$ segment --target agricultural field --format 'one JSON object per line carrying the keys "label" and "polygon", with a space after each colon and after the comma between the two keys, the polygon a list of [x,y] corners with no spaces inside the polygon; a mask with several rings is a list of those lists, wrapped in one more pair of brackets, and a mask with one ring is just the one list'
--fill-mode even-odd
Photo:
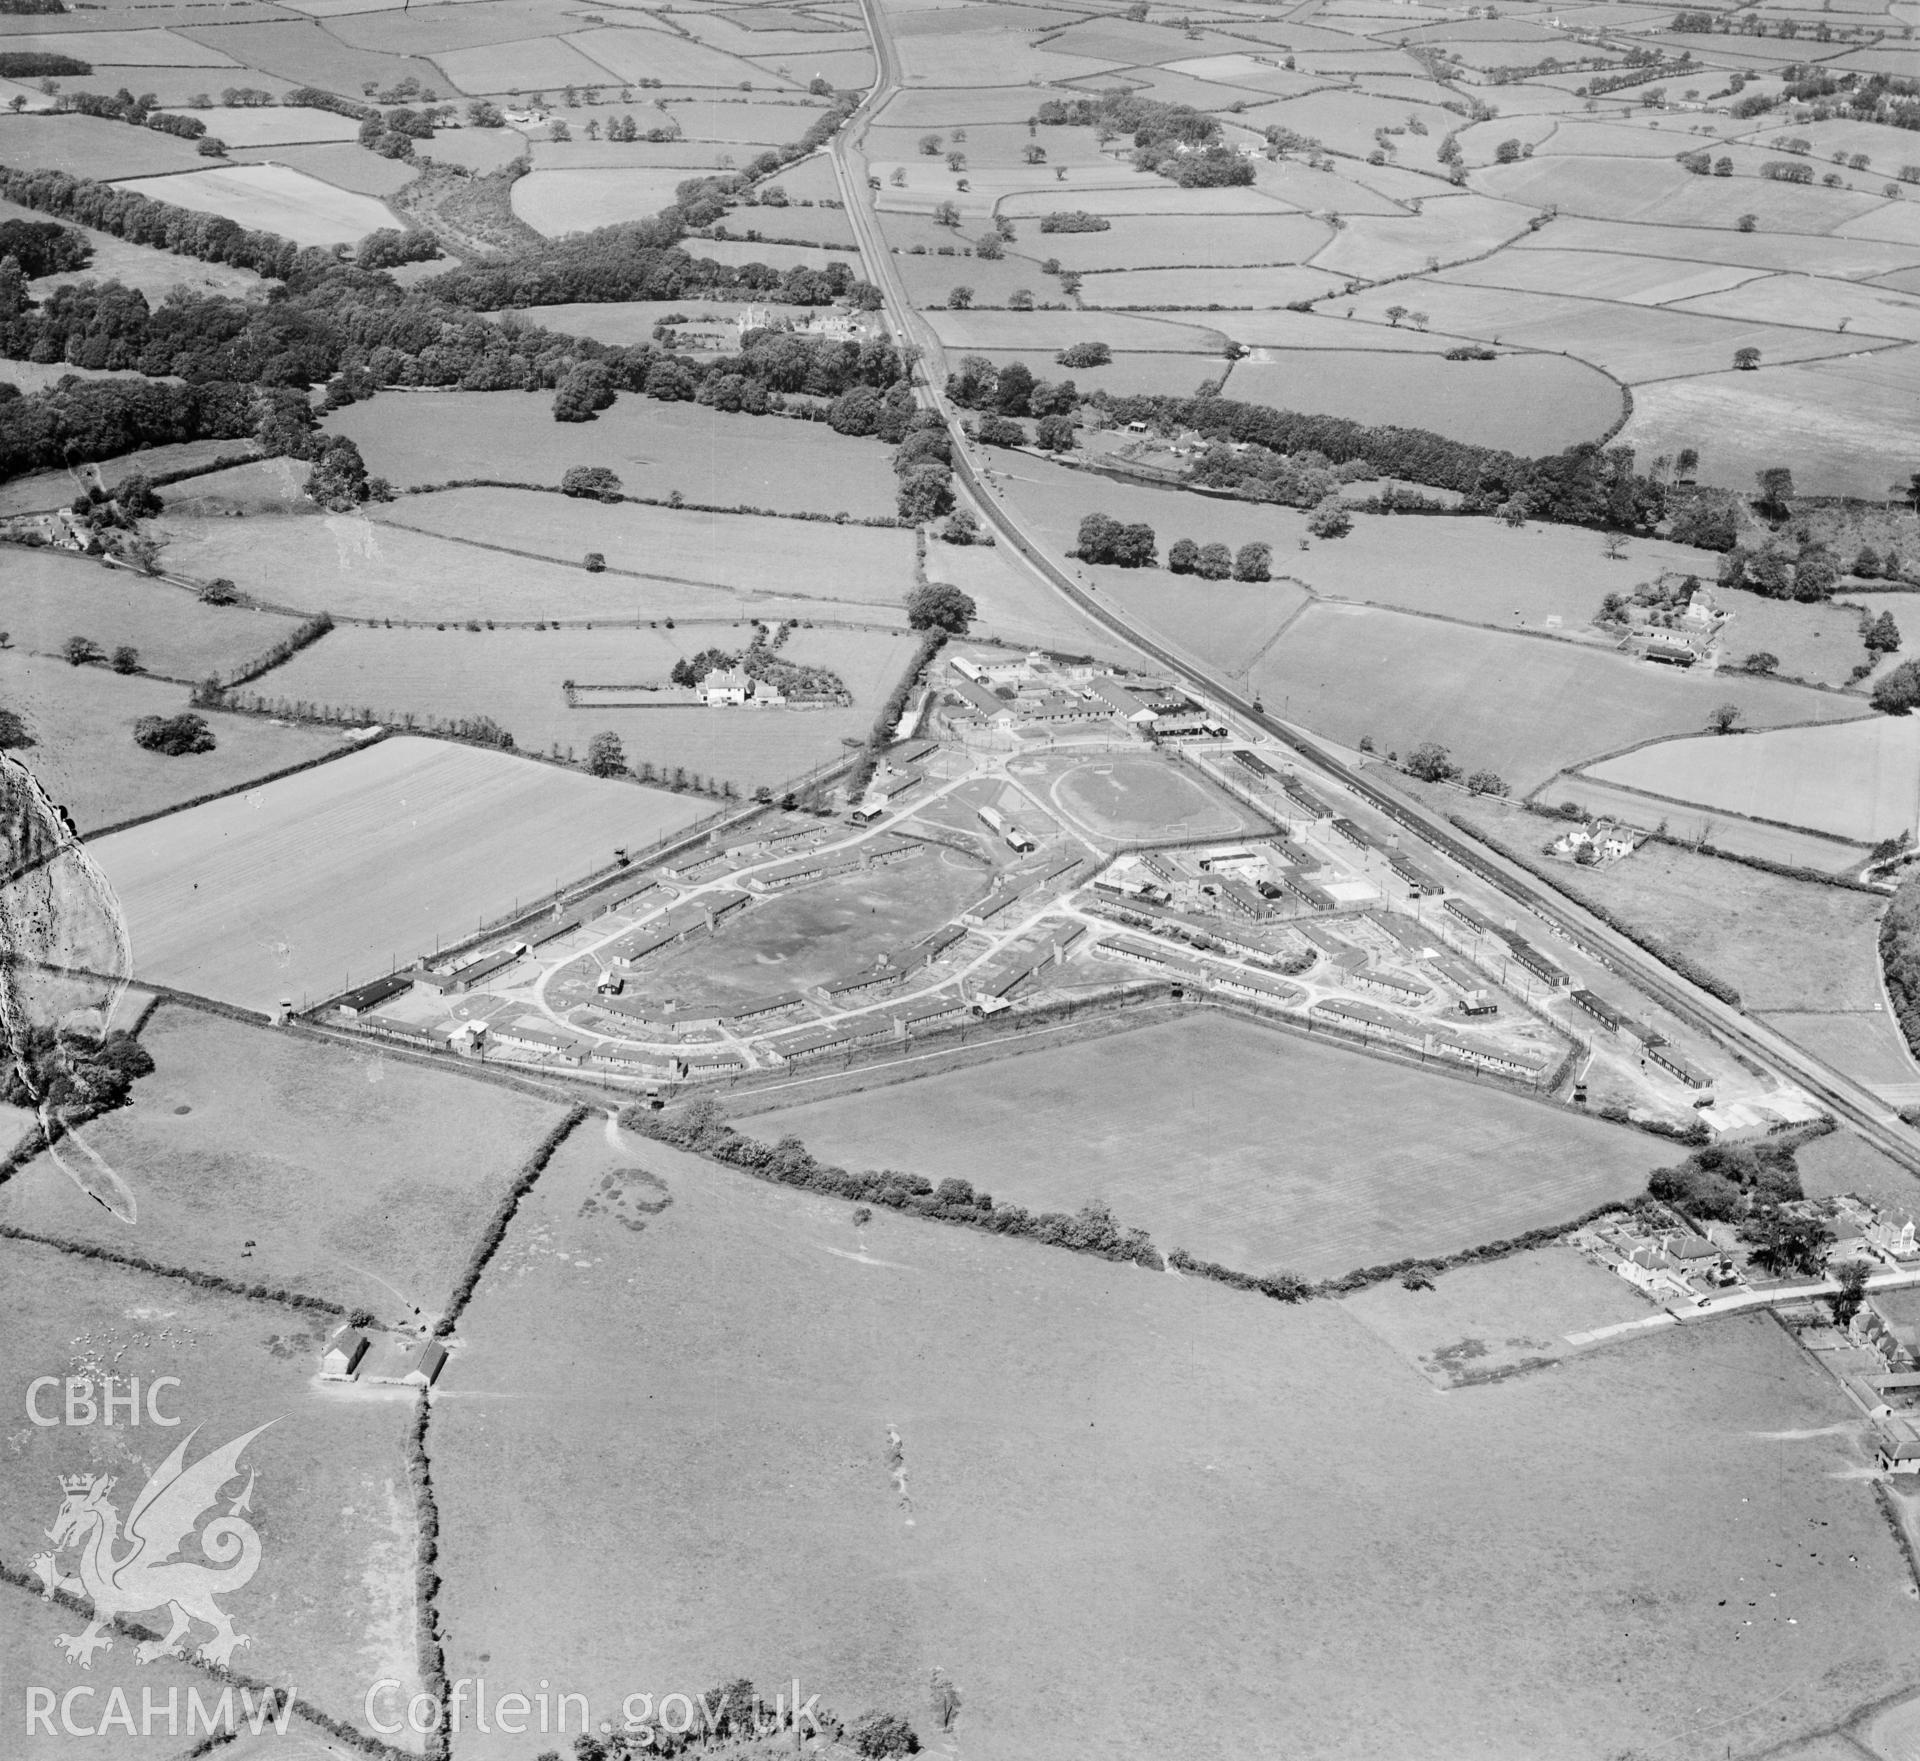
{"label": "agricultural field", "polygon": [[568,467],[584,464],[611,468],[629,495],[664,499],[676,491],[697,502],[726,507],[744,503],[785,513],[846,513],[856,518],[893,516],[897,483],[887,447],[874,439],[843,437],[820,424],[721,412],[705,406],[624,396],[587,425],[554,421],[549,396],[514,392],[447,392],[416,395],[387,395],[349,406],[328,419],[328,431],[346,434],[358,444],[370,470],[401,484],[503,476],[557,487]]}
{"label": "agricultural field", "polygon": [[[338,191],[385,202],[407,188],[420,174],[420,167],[411,162],[389,160],[353,142],[333,142],[290,146],[236,149],[231,156],[237,165],[278,169],[314,179]],[[386,227],[394,224],[391,215],[378,223]]]}
{"label": "agricultural field", "polygon": [[1701,452],[1700,481],[1715,487],[1749,490],[1760,470],[1789,462],[1801,494],[1885,498],[1894,483],[1886,462],[1911,449],[1911,409],[1920,389],[1920,349],[1907,345],[1892,349],[1869,350],[1828,361],[1762,367],[1754,373],[1725,372],[1636,388],[1634,414],[1618,438],[1648,457],[1694,444]]}
{"label": "agricultural field", "polygon": [[395,225],[395,216],[377,200],[330,186],[290,166],[265,164],[223,167],[160,179],[145,177],[119,180],[118,186],[181,207],[225,216],[244,227],[275,232],[298,243],[323,246],[356,243],[369,232]]}
{"label": "agricultural field", "polygon": [[[623,738],[628,758],[731,782],[745,795],[762,784],[774,787],[844,752],[843,741],[862,737],[916,650],[917,639],[900,630],[817,628],[794,632],[780,651],[783,658],[834,669],[853,696],[852,707],[719,710],[695,704],[665,683],[676,660],[715,646],[738,655],[752,639],[751,628],[738,619],[680,622],[672,630],[614,626],[490,631],[345,627],[304,651],[258,686],[274,699],[338,706],[349,716],[429,725],[490,716],[527,752],[584,757],[593,734],[609,729]],[[660,686],[666,703],[628,708],[568,707],[565,682]]]}
{"label": "agricultural field", "polygon": [[1036,1211],[1105,1204],[1122,1225],[1144,1227],[1162,1252],[1178,1248],[1258,1275],[1284,1269],[1309,1278],[1335,1277],[1363,1265],[1448,1252],[1569,1219],[1608,1199],[1629,1197],[1644,1181],[1650,1152],[1638,1136],[1490,1088],[1468,1095],[1457,1081],[1226,1015],[1208,1013],[846,1097],[788,1107],[742,1124],[759,1136],[795,1135],[833,1163],[906,1168],[935,1180],[960,1174]]}
{"label": "agricultural field", "polygon": [[137,975],[264,1013],[286,996],[302,1007],[389,970],[612,861],[615,845],[638,849],[702,816],[704,805],[695,799],[543,766],[527,759],[438,741],[398,737],[246,794],[213,802],[96,842],[92,852],[120,898],[134,949]]}
{"label": "agricultural field", "polygon": [[262,655],[297,629],[296,620],[246,608],[204,606],[182,589],[66,552],[32,549],[15,552],[8,559],[4,613],[14,647],[46,659],[59,658],[68,640],[76,636],[93,639],[104,657],[125,645],[136,649],[141,673],[190,684],[213,674],[229,674]]}
{"label": "agricultural field", "polygon": [[[1670,1705],[1713,1655],[1715,1740],[1768,1740],[1822,1726],[1903,1681],[1919,1624],[1898,1550],[1854,1474],[1861,1458],[1834,1387],[1765,1319],[1678,1330],[1436,1401],[1403,1352],[1339,1303],[1291,1309],[1209,1286],[882,1214],[855,1230],[846,1204],[763,1185],[646,1142],[579,1134],[522,1210],[469,1316],[435,1421],[450,1674],[566,1679],[607,1710],[643,1683],[799,1677],[844,1717],[869,1704],[918,1711],[935,1661],[961,1686],[968,1746],[1041,1758],[1143,1752],[1122,1697],[1205,1705],[1222,1752],[1256,1752],[1279,1720],[1303,1754],[1413,1750],[1596,1757],[1671,1731]],[[605,1181],[635,1167],[651,1178],[643,1231],[598,1203]],[[1384,1703],[1351,1659],[1390,1652],[1406,1692]],[[645,1535],[650,1572],[609,1578],[593,1564]],[[1555,1310],[1590,1326],[1618,1315],[1613,1293]],[[599,1511],[586,1526],[527,1525],[533,1506]],[[910,1510],[889,1482],[888,1426],[902,1437]],[[477,1761],[519,1761],[527,1744],[473,1735]],[[1766,1578],[1760,1609],[1729,1606],[1736,1583]],[[1781,1552],[1780,1533],[1826,1522],[1810,1547]],[[1096,1550],[1060,1544],[1068,1528],[1106,1537]],[[527,1588],[593,1580],[594,1597]],[[1607,1536],[1605,1546],[1568,1549],[1569,1532]],[[780,1413],[777,1459],[758,1445]]]}
{"label": "agricultural field", "polygon": [[1555,353],[1506,353],[1491,361],[1448,362],[1438,354],[1324,350],[1290,353],[1277,362],[1239,362],[1232,371],[1229,395],[1256,403],[1347,418],[1368,425],[1391,425],[1429,429],[1457,440],[1533,456],[1555,453],[1581,442],[1601,439],[1621,419],[1622,389],[1598,369]]}
{"label": "agricultural field", "polygon": [[513,212],[542,235],[555,238],[652,216],[673,201],[675,186],[689,175],[683,167],[633,167],[557,171],[537,169],[515,182],[512,192]]}
{"label": "agricultural field", "polygon": [[1101,592],[1126,612],[1201,661],[1243,679],[1257,658],[1267,653],[1311,600],[1309,593],[1289,580],[1266,583],[1208,582],[1199,578],[1109,569],[1103,573]]}
{"label": "agricultural field", "polygon": [[1076,654],[1092,653],[1121,662],[1132,652],[1110,632],[1076,610],[1055,592],[1040,583],[1002,547],[957,546],[937,542],[929,545],[925,565],[930,580],[948,582],[964,590],[977,604],[972,633],[1025,646],[1037,645]]}
{"label": "agricultural field", "polygon": [[352,118],[328,111],[305,107],[225,107],[200,113],[210,132],[234,149],[262,148],[354,140],[359,124]]}
{"label": "agricultural field", "polygon": [[1916,1063],[1891,1013],[1868,1012],[1828,1013],[1777,1012],[1767,1018],[1769,1026],[1895,1108],[1920,1105],[1920,1063]]}
{"label": "agricultural field", "polygon": [[1712,809],[1808,828],[1869,844],[1914,829],[1920,808],[1920,726],[1909,717],[1874,717],[1840,726],[1778,728],[1736,737],[1687,737],[1646,745],[1591,767],[1596,779]]}
{"label": "agricultural field", "polygon": [[[184,286],[198,292],[243,297],[262,283],[252,271],[175,255],[148,246],[132,244],[89,228],[76,227],[92,248],[92,260],[85,269],[60,272],[34,279],[29,285],[34,296],[43,299],[59,286],[86,280],[116,280],[145,294],[155,304],[173,287]],[[39,217],[31,210],[0,200],[0,220],[32,220]],[[23,363],[7,362],[0,371],[9,377],[18,377]]]}
{"label": "agricultural field", "polygon": [[666,584],[656,596],[669,614],[675,610],[674,592],[680,585],[728,587],[757,594],[833,598],[852,585],[877,597],[894,580],[903,595],[911,583],[912,535],[903,530],[593,501],[522,490],[459,489],[404,498],[382,512],[383,522],[518,554],[577,562],[589,551],[603,555],[608,569]]}
{"label": "agricultural field", "polygon": [[[1862,700],[1759,679],[1693,675],[1581,646],[1324,602],[1309,609],[1250,675],[1270,711],[1353,746],[1369,735],[1381,749],[1407,752],[1422,741],[1439,741],[1469,771],[1488,767],[1523,794],[1572,763],[1664,735],[1682,736],[1705,726],[1709,711],[1724,702],[1736,703],[1753,728],[1857,719],[1868,713]],[[1624,762],[1637,776],[1653,774],[1638,754]],[[1609,765],[1595,768],[1606,780],[1629,781]]]}
{"label": "agricultural field", "polygon": [[[149,475],[208,466],[252,451],[251,443],[244,440],[211,440],[150,447],[69,469],[60,468],[14,476],[0,486],[0,515],[43,513],[69,505],[77,495],[96,481],[104,488],[115,488],[135,473]],[[35,371],[35,363],[7,362],[0,372],[10,378]],[[80,371],[62,366],[44,371],[58,374]],[[105,373],[79,372],[79,377],[115,377]],[[169,484],[168,492],[176,496],[184,491]]]}
{"label": "agricultural field", "polygon": [[0,1222],[63,1239],[80,1240],[249,1283],[258,1281],[372,1311],[390,1327],[437,1315],[465,1266],[471,1243],[496,1209],[519,1165],[561,1116],[557,1105],[385,1054],[377,1041],[364,1047],[297,1040],[192,1009],[165,1006],[141,1033],[157,1068],[134,1087],[132,1103],[87,1127],[87,1140],[129,1187],[139,1210],[132,1230],[93,1201],[45,1154],[0,1186]]}
{"label": "agricultural field", "polygon": [[[347,1396],[316,1383],[317,1360],[330,1317],[273,1303],[212,1294],[181,1281],[126,1270],[36,1245],[0,1242],[0,1271],[8,1290],[9,1363],[22,1383],[43,1375],[139,1378],[144,1392],[159,1377],[179,1378],[160,1398],[181,1429],[117,1426],[36,1428],[15,1402],[0,1474],[0,1556],[21,1566],[47,1549],[45,1530],[60,1506],[60,1477],[80,1472],[112,1474],[115,1506],[124,1514],[168,1452],[194,1431],[193,1460],[257,1429],[222,1508],[256,1475],[245,1512],[259,1539],[260,1561],[251,1581],[222,1598],[237,1631],[252,1642],[235,1656],[235,1669],[254,1681],[296,1682],[298,1695],[333,1717],[359,1723],[368,1684],[382,1677],[417,1681],[413,1597],[416,1524],[401,1445],[413,1406],[408,1397]],[[85,1672],[54,1649],[52,1634],[79,1630],[71,1616],[54,1624],[24,1619],[28,1596],[11,1584],[0,1587],[10,1617],[0,1622],[9,1720],[20,1717],[24,1685],[95,1686],[97,1698],[80,1702],[82,1727],[99,1718],[110,1684],[126,1683],[138,1719],[140,1685],[151,1688],[163,1710],[167,1681],[196,1684],[210,1705],[218,1691],[203,1669],[189,1665],[136,1665],[133,1643],[121,1638]],[[68,1734],[23,1749],[24,1718],[9,1737],[10,1753],[41,1761],[74,1747]],[[165,1742],[164,1723],[122,1753],[148,1755]],[[165,1612],[153,1610],[144,1620],[164,1629]],[[139,1251],[123,1230],[121,1251]]]}
{"label": "agricultural field", "polygon": [[190,707],[187,688],[139,676],[123,677],[97,667],[82,668],[9,650],[0,653],[0,705],[22,716],[33,744],[9,754],[32,771],[85,835],[336,752],[340,740],[330,732],[236,716],[208,715],[218,743],[213,752],[174,757],[139,748],[133,741],[134,723],[146,715],[176,716]]}
{"label": "agricultural field", "polygon": [[192,143],[154,131],[133,129],[117,121],[81,115],[0,114],[0,163],[22,168],[55,167],[85,177],[104,180],[194,169],[204,164]]}
{"label": "agricultural field", "polygon": [[1738,664],[1753,652],[1771,652],[1779,657],[1778,675],[1838,688],[1849,685],[1854,668],[1877,658],[1864,648],[1862,623],[1876,615],[1844,601],[1809,604],[1773,599],[1737,588],[1716,588],[1716,608],[1734,614],[1720,639],[1720,652],[1728,664]]}

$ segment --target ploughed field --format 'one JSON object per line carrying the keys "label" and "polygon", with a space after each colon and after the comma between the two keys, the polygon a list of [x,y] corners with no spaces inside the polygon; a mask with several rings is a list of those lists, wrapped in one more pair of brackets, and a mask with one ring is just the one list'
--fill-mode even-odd
{"label": "ploughed field", "polygon": [[242,796],[232,796],[99,841],[92,850],[125,910],[138,975],[264,1013],[285,997],[304,1007],[475,932],[482,924],[611,862],[616,845],[637,850],[710,811],[710,804],[626,783],[602,781],[501,753],[416,738],[395,738]]}

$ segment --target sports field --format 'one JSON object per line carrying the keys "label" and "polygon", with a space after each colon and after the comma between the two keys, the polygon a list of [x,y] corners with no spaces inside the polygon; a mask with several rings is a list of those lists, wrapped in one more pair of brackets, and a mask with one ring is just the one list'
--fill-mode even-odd
{"label": "sports field", "polygon": [[306,1042],[190,1009],[167,1006],[141,1032],[157,1068],[134,1087],[132,1103],[87,1127],[87,1141],[122,1176],[138,1208],[132,1230],[89,1198],[44,1155],[0,1187],[0,1221],[64,1239],[77,1239],[250,1283],[260,1281],[372,1311],[387,1325],[409,1322],[416,1308],[436,1315],[520,1163],[559,1118],[558,1106],[367,1048]]}
{"label": "sports field", "polygon": [[1188,771],[1163,758],[1121,754],[1070,765],[1063,769],[1044,767],[1051,775],[1030,785],[1045,790],[1044,798],[1090,837],[1101,839],[1176,839],[1235,834],[1247,826],[1247,814]]}
{"label": "sports field", "polygon": [[713,935],[647,960],[628,980],[642,996],[678,999],[683,1010],[707,1006],[725,1009],[744,1000],[846,979],[871,969],[881,952],[891,953],[948,922],[991,890],[990,866],[951,849],[930,848],[914,859],[831,881],[779,891],[721,926]]}
{"label": "sports field", "polygon": [[1739,704],[1751,726],[1860,719],[1867,711],[1863,700],[1758,679],[1693,675],[1574,644],[1471,628],[1386,611],[1323,603],[1309,608],[1251,674],[1269,711],[1353,745],[1370,735],[1380,750],[1406,754],[1422,741],[1438,741],[1469,771],[1489,767],[1522,794],[1571,764],[1663,734],[1684,735],[1705,727],[1709,712],[1723,701]]}
{"label": "sports field", "polygon": [[92,849],[126,911],[138,975],[263,1012],[284,997],[311,1003],[473,932],[481,923],[612,861],[615,845],[639,848],[710,811],[710,803],[543,766],[526,759],[424,739],[397,738],[242,796],[231,797],[101,840]]}
{"label": "sports field", "polygon": [[1710,736],[1683,738],[1641,748],[1592,768],[1596,778],[1711,808],[1802,826],[1869,843],[1915,830],[1920,808],[1920,724],[1911,717],[1874,717],[1841,727],[1791,728],[1730,738]]}
{"label": "sports field", "polygon": [[1403,1257],[1440,1254],[1558,1222],[1639,1189],[1651,1164],[1644,1140],[1599,1122],[1224,1015],[1205,1014],[923,1080],[783,1110],[742,1126],[769,1138],[792,1131],[822,1158],[852,1166],[902,1167],[936,1180],[959,1174],[1031,1209],[1074,1209],[1100,1201],[1124,1224],[1143,1226],[1163,1252],[1176,1247],[1256,1274],[1285,1269],[1316,1279]]}
{"label": "sports field", "polygon": [[[1408,1360],[1499,1325],[1531,1289],[1446,1302],[1456,1332],[1382,1342],[1382,1321],[1327,1302],[1294,1309],[1212,1286],[882,1213],[855,1230],[849,1205],[764,1184],[625,1135],[603,1146],[589,1127],[525,1204],[467,1316],[434,1418],[449,1675],[566,1681],[612,1718],[623,1694],[748,1675],[765,1686],[797,1676],[844,1717],[870,1705],[900,1710],[924,1731],[927,1672],[938,1663],[961,1687],[963,1751],[1047,1760],[1156,1752],[1166,1714],[1145,1734],[1132,1707],[1205,1708],[1207,1745],[1218,1755],[1267,1754],[1277,1727],[1299,1755],[1418,1754],[1595,1761],[1672,1735],[1676,1703],[1737,1753],[1822,1724],[1906,1682],[1920,1623],[1901,1555],[1857,1477],[1863,1458],[1833,1385],[1764,1318],[1669,1332],[1443,1399]],[[637,1232],[588,1201],[615,1170],[639,1166],[671,1199]],[[1581,1280],[1540,1311],[1568,1330],[1622,1319],[1618,1293]],[[1390,1229],[1427,1164],[1404,1154],[1367,1229]],[[529,1743],[495,1734],[465,1740],[472,1761],[524,1761]],[[1325,1108],[1310,1094],[1265,1131],[1279,1145]],[[901,1435],[911,1510],[889,1482],[888,1426]],[[1002,1191],[1002,1170],[982,1143],[963,1172]],[[647,1572],[606,1573],[604,1560],[645,1548]],[[1395,1694],[1355,1658],[1389,1659]],[[528,1510],[575,1512],[579,1521],[528,1522]]]}

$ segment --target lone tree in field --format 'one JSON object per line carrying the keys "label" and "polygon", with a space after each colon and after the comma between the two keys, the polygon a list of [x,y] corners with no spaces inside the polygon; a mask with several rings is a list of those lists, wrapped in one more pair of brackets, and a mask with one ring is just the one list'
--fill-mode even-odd
{"label": "lone tree in field", "polygon": [[35,743],[22,717],[13,710],[0,708],[0,751],[27,748]]}
{"label": "lone tree in field", "polygon": [[1783,520],[1791,513],[1790,504],[1795,492],[1792,471],[1786,467],[1770,467],[1756,473],[1760,493],[1755,503],[1756,509],[1770,519]]}
{"label": "lone tree in field", "polygon": [[84,636],[73,636],[67,640],[62,649],[63,656],[70,665],[75,667],[96,663],[105,657],[100,645],[92,639]]}
{"label": "lone tree in field", "polygon": [[1742,670],[1761,677],[1770,676],[1776,672],[1780,664],[1779,657],[1770,651],[1761,650],[1749,653],[1742,664]]}
{"label": "lone tree in field", "polygon": [[623,774],[627,767],[620,735],[612,731],[603,731],[592,736],[587,749],[587,767],[592,776],[609,777]]}
{"label": "lone tree in field", "polygon": [[1317,506],[1309,517],[1307,524],[1308,530],[1313,536],[1325,539],[1337,539],[1349,534],[1353,527],[1352,517],[1338,501],[1330,499]]}
{"label": "lone tree in field", "polygon": [[956,229],[960,223],[960,212],[957,204],[949,199],[937,202],[932,211],[932,218],[935,224]]}
{"label": "lone tree in field", "polygon": [[904,473],[898,483],[896,503],[898,517],[916,526],[946,513],[954,506],[951,473],[944,465],[928,462],[916,466]]}
{"label": "lone tree in field", "polygon": [[1196,571],[1200,552],[1198,544],[1190,538],[1182,537],[1170,546],[1166,559],[1168,571],[1175,574],[1190,574]]}
{"label": "lone tree in field", "polygon": [[1725,702],[1716,706],[1707,717],[1707,726],[1714,733],[1724,735],[1732,733],[1743,716],[1743,710],[1737,703]]}
{"label": "lone tree in field", "polygon": [[1235,558],[1233,574],[1235,580],[1243,582],[1264,582],[1271,579],[1271,547],[1264,542],[1254,541],[1242,546]]}
{"label": "lone tree in field", "polygon": [[970,286],[962,284],[950,289],[947,300],[948,308],[954,310],[965,310],[971,307],[974,297],[974,289]]}
{"label": "lone tree in field", "polygon": [[305,493],[318,504],[333,512],[349,512],[370,498],[370,484],[363,458],[354,442],[346,436],[335,436],[327,440],[315,459],[304,486]]}
{"label": "lone tree in field", "polygon": [[141,671],[138,650],[129,645],[120,645],[113,650],[109,663],[113,672],[124,675],[130,675]]}
{"label": "lone tree in field", "polygon": [[1761,361],[1761,351],[1755,346],[1745,346],[1736,350],[1733,357],[1733,365],[1736,370],[1745,371],[1756,371]]}
{"label": "lone tree in field", "polygon": [[1468,775],[1466,785],[1472,794],[1505,797],[1510,793],[1509,786],[1498,774],[1485,768]]}
{"label": "lone tree in field", "polygon": [[196,754],[215,750],[216,739],[205,720],[197,714],[186,712],[173,717],[146,716],[136,720],[133,731],[134,741],[145,749],[171,756]]}
{"label": "lone tree in field", "polygon": [[1428,741],[1419,745],[1408,756],[1405,767],[1408,773],[1419,780],[1429,782],[1449,782],[1459,778],[1462,768],[1452,760],[1449,750],[1435,742]]}
{"label": "lone tree in field", "polygon": [[1877,654],[1895,652],[1901,647],[1900,632],[1891,612],[1882,612],[1863,633],[1864,644],[1870,652]]}
{"label": "lone tree in field", "polygon": [[910,627],[917,630],[939,629],[957,635],[965,634],[977,612],[976,602],[963,591],[949,583],[931,582],[917,588],[909,595],[906,604]]}
{"label": "lone tree in field", "polygon": [[562,493],[571,497],[600,499],[606,501],[616,500],[621,493],[622,479],[608,467],[579,465],[568,468],[563,475],[560,485]]}
{"label": "lone tree in field", "polygon": [[942,137],[936,133],[930,133],[921,137],[918,144],[918,150],[922,156],[933,157],[940,156],[943,145]]}
{"label": "lone tree in field", "polygon": [[1920,705],[1920,662],[1909,660],[1898,665],[1876,683],[1871,696],[1872,706],[1883,713],[1904,716]]}
{"label": "lone tree in field", "polygon": [[1064,452],[1073,450],[1077,443],[1075,426],[1071,415],[1056,413],[1042,417],[1037,426],[1037,442],[1045,450],[1053,452]]}

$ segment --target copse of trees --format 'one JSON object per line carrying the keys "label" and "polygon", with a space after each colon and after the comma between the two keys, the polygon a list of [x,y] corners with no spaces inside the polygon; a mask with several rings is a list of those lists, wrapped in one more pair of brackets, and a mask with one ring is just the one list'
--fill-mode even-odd
{"label": "copse of trees", "polygon": [[147,381],[95,381],[72,378],[39,393],[0,400],[0,478],[58,466],[73,460],[103,459],[147,447],[203,438],[240,438],[258,435],[271,420],[304,433],[312,420],[301,399],[297,408],[287,408],[279,395],[256,392],[252,386],[233,384],[177,385]]}
{"label": "copse of trees", "polygon": [[1078,529],[1076,548],[1070,554],[1089,563],[1132,568],[1153,566],[1157,557],[1156,536],[1152,527],[1144,523],[1123,523],[1102,512],[1093,512],[1083,518]]}
{"label": "copse of trees", "polygon": [[191,755],[215,750],[217,741],[204,717],[189,711],[171,717],[149,716],[138,718],[134,725],[133,738],[142,748],[169,756]]}
{"label": "copse of trees", "polygon": [[[1516,511],[1519,517],[1636,531],[1648,531],[1666,512],[1666,488],[1657,478],[1635,472],[1632,448],[1583,444],[1556,455],[1533,459],[1453,440],[1425,430],[1362,424],[1340,417],[1282,410],[1226,398],[1107,393],[1102,389],[1087,399],[1117,425],[1141,420],[1166,433],[1190,428],[1219,443],[1206,455],[1206,480],[1218,486],[1258,491],[1293,455],[1314,454],[1336,467],[1357,464],[1377,473],[1460,493],[1464,512]],[[1245,443],[1249,450],[1238,454],[1226,443]]]}
{"label": "copse of trees", "polygon": [[92,262],[93,248],[82,233],[56,222],[9,219],[0,223],[0,259],[11,257],[18,263],[21,273],[28,279],[84,269]]}

